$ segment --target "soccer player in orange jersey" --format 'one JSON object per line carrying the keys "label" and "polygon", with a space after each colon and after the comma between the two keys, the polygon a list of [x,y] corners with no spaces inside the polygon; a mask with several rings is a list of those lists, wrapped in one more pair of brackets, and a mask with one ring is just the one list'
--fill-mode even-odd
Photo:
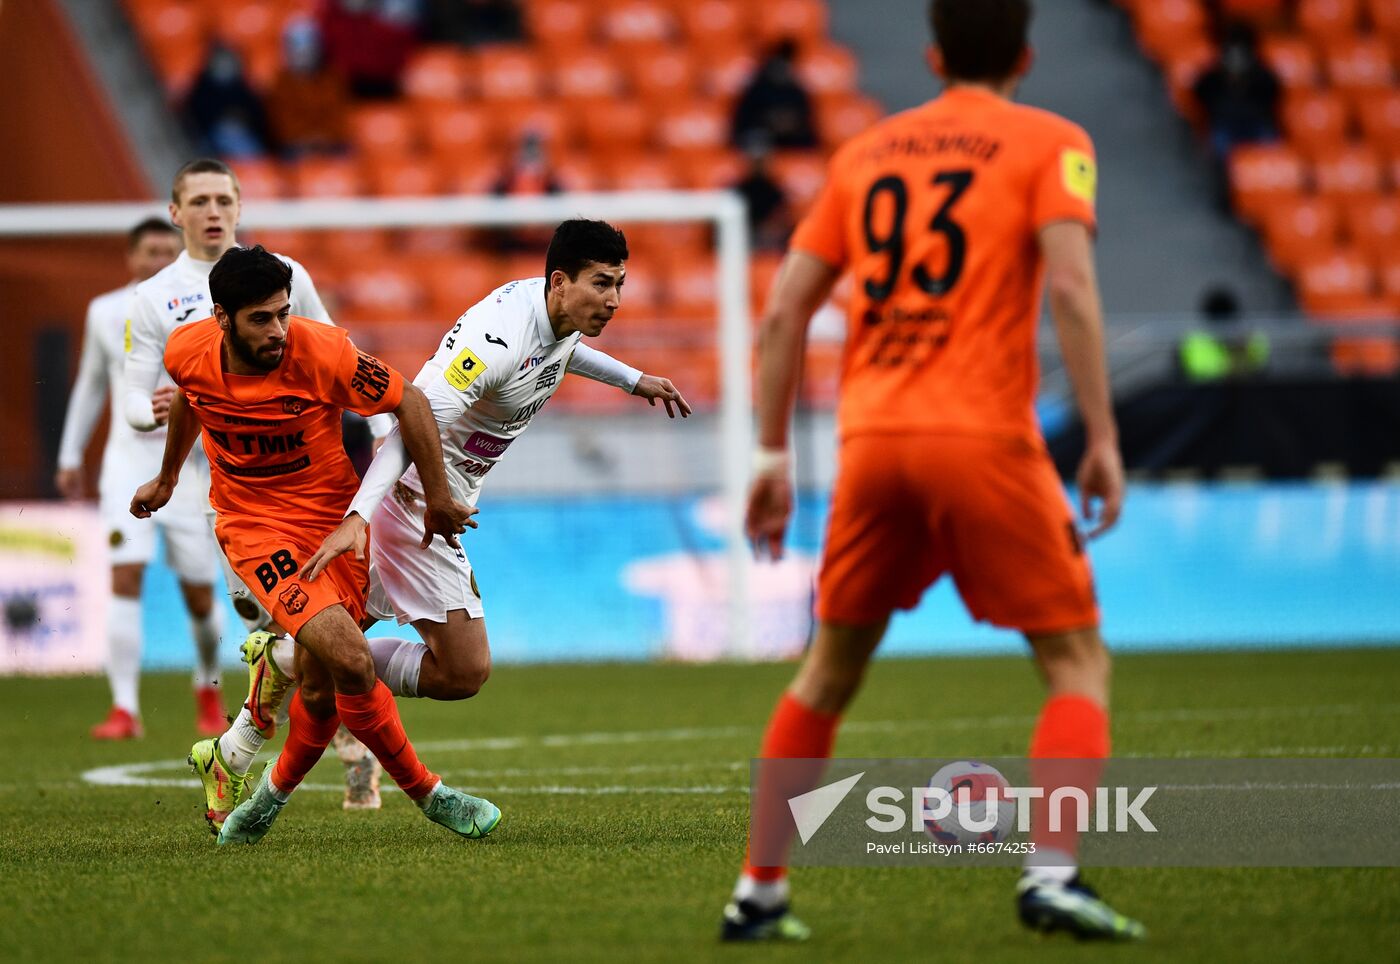
{"label": "soccer player in orange jersey", "polygon": [[403,440],[423,482],[425,547],[437,533],[453,545],[474,512],[450,496],[435,419],[423,394],[376,358],[356,350],[344,330],[290,316],[291,267],[260,247],[231,249],[221,257],[208,278],[214,317],[177,328],[166,343],[164,364],[178,388],[170,407],[167,443],[160,474],[136,492],[130,509],[144,519],[169,501],[183,464],[201,428],[211,467],[210,501],[217,515],[215,533],[232,567],[274,619],[297,642],[300,688],[290,703],[288,736],[282,754],[264,772],[255,792],[228,816],[219,834],[220,844],[261,840],[292,792],[323,753],[341,722],[368,747],[424,815],[466,837],[485,836],[501,818],[495,805],[445,786],[415,755],[389,690],[376,679],[370,649],[360,628],[370,578],[364,554],[340,556],[313,584],[298,577],[302,565],[343,517],[359,481],[340,440],[343,408],[368,416],[391,411],[398,417]]}
{"label": "soccer player in orange jersey", "polygon": [[[762,739],[761,758],[828,758],[842,716],[894,611],[911,607],[946,572],[976,619],[1022,631],[1049,689],[1030,744],[1033,779],[1094,783],[1108,750],[1109,658],[1100,635],[1092,572],[1032,410],[1038,370],[1034,336],[1044,287],[1087,434],[1087,449],[1077,473],[1082,512],[1094,536],[1114,525],[1124,497],[1091,244],[1095,230],[1093,145],[1080,127],[1048,112],[1014,104],[1011,98],[1029,63],[1029,0],[932,0],[929,67],[948,83],[933,101],[880,123],[841,148],[832,159],[827,182],[792,240],[765,316],[759,353],[758,428],[761,435],[746,531],[760,553],[779,555],[792,507],[787,433],[809,319],[846,270],[854,274],[838,415],[840,453],[815,607],[820,625],[810,651],[784,694]],[[1039,831],[1045,823],[1033,812],[1034,861],[1017,885],[1021,921],[1037,930],[1067,929],[1082,937],[1139,938],[1143,927],[1113,911],[1079,881],[1076,834]],[[803,939],[810,931],[791,914],[785,867],[744,865],[721,934],[727,939]],[[779,852],[792,841],[786,797],[760,779],[753,828],[780,827]],[[1040,760],[1090,761],[1048,774]]]}

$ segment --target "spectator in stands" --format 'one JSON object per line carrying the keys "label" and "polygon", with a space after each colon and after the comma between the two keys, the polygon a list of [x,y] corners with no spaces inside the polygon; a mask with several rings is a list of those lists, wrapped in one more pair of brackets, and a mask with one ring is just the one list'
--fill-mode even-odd
{"label": "spectator in stands", "polygon": [[733,187],[746,200],[751,243],[756,251],[783,251],[794,226],[792,213],[781,185],[774,179],[769,170],[770,151],[762,138],[752,140],[746,151],[750,164],[743,178]]}
{"label": "spectator in stands", "polygon": [[345,149],[347,141],[346,129],[349,94],[344,78],[326,63],[320,30],[314,19],[296,18],[288,23],[283,35],[284,49],[283,65],[270,90],[267,108],[271,132],[276,146],[285,156],[291,157],[314,152],[338,152]]}
{"label": "spectator in stands", "polygon": [[216,43],[211,48],[204,66],[194,82],[184,104],[184,116],[204,153],[227,158],[238,158],[264,154],[269,141],[266,114],[261,100],[247,81],[240,58],[232,48]]}
{"label": "spectator in stands", "polygon": [[742,150],[756,137],[776,148],[815,148],[818,144],[811,98],[798,79],[795,65],[797,50],[796,41],[786,40],[776,45],[760,66],[738,99],[732,123],[731,143]]}
{"label": "spectator in stands", "polygon": [[521,13],[517,0],[428,0],[425,22],[424,39],[433,42],[473,46],[483,44],[522,41],[525,36]]}
{"label": "spectator in stands", "polygon": [[422,15],[418,0],[325,0],[320,19],[326,57],[330,66],[346,78],[352,94],[358,98],[392,99],[398,96],[401,74],[417,42]]}
{"label": "spectator in stands", "polygon": [[1190,333],[1180,343],[1178,357],[1181,373],[1186,380],[1198,383],[1208,383],[1254,376],[1267,366],[1270,355],[1270,343],[1267,335],[1260,330],[1246,331],[1241,327],[1239,301],[1234,291],[1226,287],[1214,287],[1203,295],[1200,311],[1207,325]]}
{"label": "spectator in stands", "polygon": [[1218,157],[1224,159],[1236,145],[1275,141],[1280,137],[1277,113],[1281,90],[1280,82],[1270,67],[1259,57],[1254,31],[1245,24],[1234,23],[1226,27],[1219,60],[1203,72],[1194,84],[1194,93],[1206,116],[1211,146]]}
{"label": "spectator in stands", "polygon": [[[492,193],[499,196],[533,196],[558,193],[563,189],[551,166],[543,137],[536,130],[525,130],[513,157],[505,164],[492,188]],[[493,234],[493,242],[498,249],[510,252],[524,252],[541,250],[548,245],[553,233],[551,228],[532,227],[501,229]]]}

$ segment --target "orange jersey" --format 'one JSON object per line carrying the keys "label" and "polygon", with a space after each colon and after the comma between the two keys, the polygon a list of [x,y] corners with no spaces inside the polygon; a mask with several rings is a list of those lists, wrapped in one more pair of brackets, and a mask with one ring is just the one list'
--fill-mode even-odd
{"label": "orange jersey", "polygon": [[1094,225],[1095,162],[1091,140],[1081,128],[1052,113],[1019,105],[982,90],[956,87],[918,108],[894,116],[847,143],[833,158],[826,184],[794,235],[790,246],[854,274],[837,423],[843,438],[866,432],[936,431],[1033,438],[1039,434],[1032,406],[1038,374],[1036,334],[1044,275],[1037,230],[1063,219]]}
{"label": "orange jersey", "polygon": [[279,367],[263,375],[236,375],[223,370],[223,332],[214,318],[176,328],[169,337],[163,362],[202,426],[205,450],[211,466],[210,502],[223,523],[233,519],[271,519],[286,527],[326,529],[339,523],[360,482],[343,447],[341,423],[342,408],[367,416],[393,410],[399,405],[405,386],[400,374],[373,356],[358,351],[344,330],[293,316]]}

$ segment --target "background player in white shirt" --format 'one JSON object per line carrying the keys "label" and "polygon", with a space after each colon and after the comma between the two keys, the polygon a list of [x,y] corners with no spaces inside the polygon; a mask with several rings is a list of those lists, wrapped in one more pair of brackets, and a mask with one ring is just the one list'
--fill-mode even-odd
{"label": "background player in white shirt", "polygon": [[[137,286],[130,307],[125,367],[126,389],[123,411],[130,426],[145,433],[165,424],[175,388],[162,363],[167,339],[176,327],[210,317],[213,309],[207,278],[219,258],[237,243],[235,233],[241,214],[240,186],[232,170],[218,159],[202,158],[186,163],[173,178],[169,216],[184,232],[184,251],[166,268]],[[281,704],[272,700],[273,689],[257,687],[228,730],[220,696],[218,711],[219,750],[227,761],[247,769],[255,752],[274,731]],[[272,621],[218,552],[236,610],[252,632],[242,649],[255,679],[261,661],[275,658],[291,673],[295,646],[289,637],[260,632]],[[336,738],[336,748],[347,768],[347,808],[378,808],[378,762],[343,728]],[[294,315],[333,324],[310,277],[298,262],[279,254],[292,268],[291,310]],[[198,446],[183,477],[207,508],[208,467]],[[192,748],[191,761],[202,764],[210,794],[217,796],[219,788],[213,780],[215,750],[212,741],[203,741]],[[199,674],[208,682],[218,681],[217,646],[202,654]]]}
{"label": "background player in white shirt", "polygon": [[[119,413],[124,399],[123,357],[128,303],[136,286],[171,263],[180,249],[180,234],[166,222],[152,218],[137,224],[128,234],[127,268],[132,282],[93,299],[88,308],[78,374],[67,406],[55,484],[64,497],[75,501],[84,498],[82,456],[109,398],[111,414],[98,485],[103,530],[109,542],[112,568],[112,594],[107,617],[108,651],[107,669],[113,704],[107,719],[91,729],[94,738],[112,741],[142,736],[139,706],[139,673],[143,646],[141,596],[144,569],[154,556],[158,530],[164,541],[168,563],[177,575],[199,652],[216,651],[220,624],[213,596],[216,547],[204,516],[204,503],[194,488],[179,494],[161,519],[135,520],[125,508],[132,491],[159,468],[165,442],[165,432],[137,433]],[[202,731],[222,732],[225,722],[217,690],[196,689],[197,721]]]}
{"label": "background player in white shirt", "polygon": [[[670,417],[690,415],[690,407],[668,379],[642,373],[580,343],[581,337],[597,337],[619,308],[628,252],[623,233],[602,221],[570,220],[558,226],[546,256],[546,277],[515,281],[501,287],[467,311],[447,333],[414,382],[427,396],[438,422],[453,498],[474,508],[485,476],[558,388],[566,372],[584,375],[664,406]],[[422,548],[422,488],[395,429],[376,456],[341,526],[329,536],[303,570],[304,578],[313,579],[333,557],[347,551],[364,552],[367,519],[372,521],[371,567],[400,624],[411,622],[427,644],[384,638],[370,640],[377,674],[396,695],[452,700],[474,696],[489,676],[490,657],[480,592],[466,552],[436,542]]]}

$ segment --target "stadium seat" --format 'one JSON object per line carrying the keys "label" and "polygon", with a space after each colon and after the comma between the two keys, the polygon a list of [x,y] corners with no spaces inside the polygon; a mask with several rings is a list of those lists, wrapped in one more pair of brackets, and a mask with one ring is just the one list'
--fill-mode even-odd
{"label": "stadium seat", "polygon": [[1359,96],[1355,104],[1361,131],[1367,142],[1376,149],[1391,157],[1400,156],[1400,91],[1392,90],[1370,92]]}
{"label": "stadium seat", "polygon": [[1284,88],[1312,87],[1318,83],[1320,75],[1319,61],[1313,45],[1298,36],[1277,35],[1264,37],[1260,44],[1260,55],[1274,72]]}
{"label": "stadium seat", "polygon": [[714,255],[697,256],[693,253],[672,252],[667,273],[668,302],[674,316],[690,319],[708,320],[713,324],[717,319],[718,282]]}
{"label": "stadium seat", "polygon": [[696,99],[686,103],[674,105],[661,116],[657,125],[657,141],[663,147],[669,149],[702,150],[718,149],[728,145],[732,117],[720,102],[714,99]]}
{"label": "stadium seat", "polygon": [[1329,80],[1333,86],[1345,92],[1386,90],[1394,83],[1394,76],[1390,52],[1384,40],[1373,37],[1360,37],[1336,41],[1326,47],[1325,58]]}
{"label": "stadium seat", "polygon": [[526,134],[533,134],[552,150],[562,149],[573,138],[573,121],[574,113],[564,106],[551,100],[541,100],[527,104],[499,104],[492,125],[503,140],[503,146],[508,150],[519,144]]}
{"label": "stadium seat", "polygon": [[[452,226],[420,226],[401,229],[395,232],[396,240],[394,246],[396,251],[415,260],[427,257],[450,255],[461,255],[465,248],[466,232],[464,228]],[[434,173],[440,184],[442,179],[442,171],[439,167]]]}
{"label": "stadium seat", "polygon": [[1221,8],[1223,15],[1231,20],[1242,21],[1260,27],[1270,26],[1281,20],[1285,13],[1287,0],[1221,0]]}
{"label": "stadium seat", "polygon": [[423,287],[429,313],[445,321],[456,318],[505,280],[495,260],[473,253],[443,256],[433,256],[415,259],[413,264],[418,276],[418,283]]}
{"label": "stadium seat", "polygon": [[274,0],[224,0],[215,7],[210,20],[216,37],[229,46],[239,51],[246,61],[250,52],[259,48],[280,52],[283,17]]}
{"label": "stadium seat", "polygon": [[1382,295],[1392,306],[1395,313],[1400,314],[1400,251],[1396,252],[1378,261],[1378,278]]}
{"label": "stadium seat", "polygon": [[1295,196],[1304,189],[1306,168],[1303,160],[1296,150],[1280,145],[1249,145],[1237,148],[1231,154],[1228,164],[1232,201],[1242,218],[1250,223],[1257,223],[1261,214],[1273,202]]}
{"label": "stadium seat", "polygon": [[463,153],[446,158],[438,158],[442,174],[444,190],[450,194],[478,195],[490,192],[501,177],[503,161],[497,152],[484,150]]}
{"label": "stadium seat", "polygon": [[551,165],[552,172],[562,190],[572,192],[605,190],[607,183],[606,176],[596,161],[591,157],[582,155],[578,152],[566,151],[556,155]]}
{"label": "stadium seat", "polygon": [[366,157],[363,162],[366,179],[371,193],[382,196],[427,196],[439,193],[443,179],[439,166],[433,160],[396,156]]}
{"label": "stadium seat", "polygon": [[633,93],[655,110],[668,104],[683,103],[692,100],[699,91],[695,61],[690,52],[684,48],[668,44],[642,48],[628,55],[628,69]]}
{"label": "stadium seat", "polygon": [[350,143],[367,157],[400,157],[414,153],[418,146],[418,133],[414,115],[408,106],[400,102],[361,104],[353,108],[348,119]]}
{"label": "stadium seat", "polygon": [[828,17],[826,5],[822,0],[766,0],[754,6],[755,32],[761,44],[770,45],[789,39],[795,40],[804,48],[810,48],[826,38]]}
{"label": "stadium seat", "polygon": [[1217,60],[1218,52],[1214,44],[1203,38],[1178,45],[1166,55],[1163,66],[1168,88],[1173,104],[1181,115],[1194,124],[1199,124],[1206,118],[1194,93],[1194,85],[1203,72]]}
{"label": "stadium seat", "polygon": [[405,68],[401,81],[402,92],[412,101],[456,101],[472,93],[472,65],[467,54],[455,46],[428,46],[415,51]]}
{"label": "stadium seat", "polygon": [[679,26],[670,8],[660,0],[623,0],[601,6],[602,10],[598,24],[600,36],[612,46],[626,48],[669,42],[679,34]]}
{"label": "stadium seat", "polygon": [[819,153],[807,151],[785,151],[775,153],[771,161],[772,174],[780,185],[792,210],[799,216],[805,212],[820,190],[825,180],[827,166],[825,160]]}
{"label": "stadium seat", "polygon": [[643,104],[635,100],[616,100],[584,113],[579,119],[579,132],[583,141],[598,160],[604,160],[618,152],[636,151],[649,144],[651,137],[651,115]]}
{"label": "stadium seat", "polygon": [[372,228],[357,228],[314,232],[317,236],[315,248],[317,255],[336,266],[338,277],[344,282],[357,272],[375,264],[389,256],[392,235],[388,230]]}
{"label": "stadium seat", "polygon": [[1327,199],[1303,196],[1273,204],[1262,218],[1261,227],[1270,256],[1282,273],[1292,275],[1305,263],[1330,254],[1337,246],[1341,218],[1336,203]]}
{"label": "stadium seat", "polygon": [[830,151],[878,123],[885,115],[883,108],[875,100],[860,94],[847,94],[819,98],[816,103],[817,125],[823,146]]}
{"label": "stadium seat", "polygon": [[1318,317],[1343,317],[1371,312],[1376,306],[1375,274],[1368,260],[1358,251],[1348,248],[1338,248],[1328,256],[1301,265],[1295,280],[1295,285],[1300,303],[1307,312]]}
{"label": "stadium seat", "polygon": [[529,46],[504,44],[480,49],[476,56],[476,69],[479,93],[482,99],[517,102],[537,99],[544,94],[544,77],[539,58]]}
{"label": "stadium seat", "polygon": [[1365,254],[1380,261],[1400,258],[1400,198],[1393,195],[1377,195],[1349,200],[1343,207],[1343,217],[1346,233],[1353,246]]}
{"label": "stadium seat", "polygon": [[810,341],[806,347],[799,389],[799,398],[805,405],[825,408],[834,406],[837,399],[842,370],[844,348],[843,344],[821,341]]}
{"label": "stadium seat", "polygon": [[681,4],[678,10],[687,46],[707,56],[717,52],[746,48],[750,42],[750,23],[748,7],[740,0],[696,0],[696,2]]}
{"label": "stadium seat", "polygon": [[718,51],[704,62],[701,67],[705,88],[710,95],[728,100],[740,94],[755,74],[759,64],[757,57],[751,52],[741,47],[730,50]]}
{"label": "stadium seat", "polygon": [[345,277],[342,289],[347,308],[358,317],[369,318],[402,319],[406,314],[422,311],[428,304],[426,292],[412,268],[396,259],[377,258],[359,264]]}
{"label": "stadium seat", "polygon": [[1311,155],[1334,148],[1346,140],[1348,128],[1348,105],[1345,98],[1331,90],[1295,90],[1288,94],[1280,111],[1283,127],[1292,145]]}
{"label": "stadium seat", "polygon": [[1367,18],[1375,32],[1393,42],[1400,40],[1400,0],[1367,0],[1366,4]]}
{"label": "stadium seat", "polygon": [[281,167],[278,162],[270,158],[247,158],[233,162],[232,166],[238,179],[242,198],[258,201],[277,199],[285,196],[287,188]]}
{"label": "stadium seat", "polygon": [[472,103],[447,103],[429,102],[415,105],[418,129],[422,132],[427,149],[435,156],[444,158],[478,152],[494,141],[495,133],[491,127],[490,114],[479,105]]}
{"label": "stadium seat", "polygon": [[1159,62],[1167,60],[1172,50],[1197,42],[1208,35],[1208,21],[1206,13],[1199,0],[1157,0],[1159,2],[1140,4],[1135,7],[1137,34],[1139,42],[1148,55]]}
{"label": "stadium seat", "polygon": [[809,93],[816,98],[825,95],[848,94],[857,91],[858,67],[855,58],[847,48],[835,43],[814,44],[803,51],[797,62],[797,73]]}
{"label": "stadium seat", "polygon": [[731,187],[739,182],[747,171],[748,163],[742,152],[726,149],[706,151],[679,150],[672,156],[673,165],[684,187],[699,190],[711,190]]}
{"label": "stadium seat", "polygon": [[631,153],[619,153],[607,160],[608,179],[613,190],[669,190],[679,187],[679,178],[666,157],[652,152],[639,151]]}
{"label": "stadium seat", "polygon": [[1320,195],[1342,198],[1373,195],[1382,187],[1382,164],[1380,156],[1373,148],[1360,144],[1352,144],[1320,152],[1314,160],[1313,177],[1315,188]]}
{"label": "stadium seat", "polygon": [[526,27],[532,42],[544,49],[560,48],[577,49],[588,46],[595,40],[594,6],[586,0],[530,0],[524,7]]}
{"label": "stadium seat", "polygon": [[1326,43],[1354,37],[1358,31],[1360,8],[1359,0],[1298,0],[1295,17],[1303,33],[1317,42]]}
{"label": "stadium seat", "polygon": [[351,197],[360,193],[361,181],[358,163],[352,159],[317,157],[311,156],[290,163],[289,182],[294,196],[304,198],[322,198]]}
{"label": "stadium seat", "polygon": [[619,97],[623,92],[623,73],[615,57],[596,49],[581,49],[555,62],[552,75],[552,86],[554,95],[563,100],[585,101],[590,99]]}

